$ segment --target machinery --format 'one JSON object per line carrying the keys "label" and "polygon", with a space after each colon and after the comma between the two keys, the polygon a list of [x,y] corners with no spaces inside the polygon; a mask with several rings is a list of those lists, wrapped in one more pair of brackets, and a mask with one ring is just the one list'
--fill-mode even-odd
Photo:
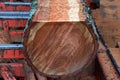
{"label": "machinery", "polygon": [[[25,63],[24,61],[25,57],[24,57],[22,49],[23,49],[22,41],[23,33],[24,35],[24,30],[27,20],[29,16],[29,12],[31,3],[31,0],[1,0],[0,3],[0,36],[1,34],[0,38],[1,38],[4,40],[0,42],[0,64],[1,78],[0,80],[3,78],[5,80],[27,80],[27,74],[25,70],[24,69]],[[92,8],[90,9],[95,9],[100,7],[100,1],[98,0],[86,0],[87,5],[88,5]],[[83,1],[85,0],[80,0]],[[28,80],[30,80],[29,78]]]}

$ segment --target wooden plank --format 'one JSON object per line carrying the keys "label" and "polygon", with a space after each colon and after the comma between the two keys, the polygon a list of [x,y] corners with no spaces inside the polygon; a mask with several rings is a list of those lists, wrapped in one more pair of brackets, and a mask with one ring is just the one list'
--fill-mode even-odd
{"label": "wooden plank", "polygon": [[108,53],[98,53],[97,56],[99,62],[101,66],[106,79],[107,80],[120,80],[120,78],[115,69],[114,68],[113,64],[112,63],[107,54]]}
{"label": "wooden plank", "polygon": [[101,5],[100,9],[95,10],[93,11],[93,15],[97,24],[97,25],[104,36],[105,39],[109,47],[115,47],[118,41],[119,43],[120,41],[120,25],[119,27],[120,23],[120,14],[119,16],[120,12],[120,1],[118,0],[99,0],[101,1]]}
{"label": "wooden plank", "polygon": [[110,48],[110,50],[112,54],[112,55],[114,58],[119,67],[120,67],[120,49],[118,48]]}

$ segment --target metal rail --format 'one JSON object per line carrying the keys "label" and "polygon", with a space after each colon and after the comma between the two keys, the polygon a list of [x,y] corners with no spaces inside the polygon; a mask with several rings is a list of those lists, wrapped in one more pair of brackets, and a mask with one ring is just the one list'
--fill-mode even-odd
{"label": "metal rail", "polygon": [[22,49],[23,48],[23,44],[0,44],[0,49],[5,49],[3,50],[10,49]]}
{"label": "metal rail", "polygon": [[29,15],[29,12],[17,12],[7,11],[3,12],[5,11],[2,12],[1,10],[0,14],[0,18],[5,19],[28,19]]}
{"label": "metal rail", "polygon": [[29,2],[5,2],[6,5],[10,5],[17,6],[21,5],[26,6],[30,6],[32,4]]}

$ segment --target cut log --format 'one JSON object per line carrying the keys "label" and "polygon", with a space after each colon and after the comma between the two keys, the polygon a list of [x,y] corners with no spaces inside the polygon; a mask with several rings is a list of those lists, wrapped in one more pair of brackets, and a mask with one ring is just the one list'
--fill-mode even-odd
{"label": "cut log", "polygon": [[56,77],[61,76],[65,76],[72,75],[83,70],[85,68],[94,60],[97,49],[97,41],[93,32],[93,30],[84,23],[76,22],[77,23],[71,22],[50,22],[46,23],[34,22],[33,23],[32,22],[27,30],[26,30],[24,39],[25,55],[28,63],[32,68],[35,71],[40,73],[41,74],[46,75],[52,77],[52,76]]}
{"label": "cut log", "polygon": [[[47,76],[50,77],[68,76],[72,75],[81,71],[85,68],[91,63],[95,56],[95,54],[97,50],[97,41],[92,29],[86,24],[81,22],[85,22],[86,18],[86,16],[83,11],[84,7],[82,3],[80,1],[76,0],[66,0],[62,1],[58,0],[48,0],[50,1],[43,0],[39,0],[36,2],[33,3],[35,4],[31,7],[34,9],[36,4],[37,9],[32,17],[31,23],[29,23],[29,27],[25,30],[24,43],[25,55],[28,63],[32,68],[34,71]],[[30,13],[33,14],[33,12]]]}

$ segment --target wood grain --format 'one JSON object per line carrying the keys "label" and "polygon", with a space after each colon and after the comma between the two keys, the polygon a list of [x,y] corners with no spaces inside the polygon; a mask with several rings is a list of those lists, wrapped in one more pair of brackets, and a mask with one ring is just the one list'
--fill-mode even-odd
{"label": "wood grain", "polygon": [[38,0],[37,5],[37,9],[33,17],[32,21],[37,22],[61,22],[76,21],[85,21],[86,17],[83,11],[84,6],[82,4],[79,0],[61,0],[63,1],[59,0]]}
{"label": "wood grain", "polygon": [[32,64],[33,68],[42,73],[49,76],[54,76],[52,75],[59,76],[63,75],[65,76],[69,74],[73,73],[77,71],[81,71],[84,67],[87,67],[87,63],[88,64],[92,61],[95,56],[95,55],[94,51],[97,49],[95,45],[96,45],[95,37],[87,27],[85,24],[81,23],[59,22],[60,23],[55,22],[57,23],[32,23],[29,28],[26,32],[24,44],[26,53],[26,56],[30,64]]}
{"label": "wood grain", "polygon": [[101,1],[101,5],[100,9],[95,10],[93,11],[93,15],[97,24],[105,39],[109,47],[115,47],[118,41],[119,43],[120,39],[120,1],[118,0],[99,0]]}

